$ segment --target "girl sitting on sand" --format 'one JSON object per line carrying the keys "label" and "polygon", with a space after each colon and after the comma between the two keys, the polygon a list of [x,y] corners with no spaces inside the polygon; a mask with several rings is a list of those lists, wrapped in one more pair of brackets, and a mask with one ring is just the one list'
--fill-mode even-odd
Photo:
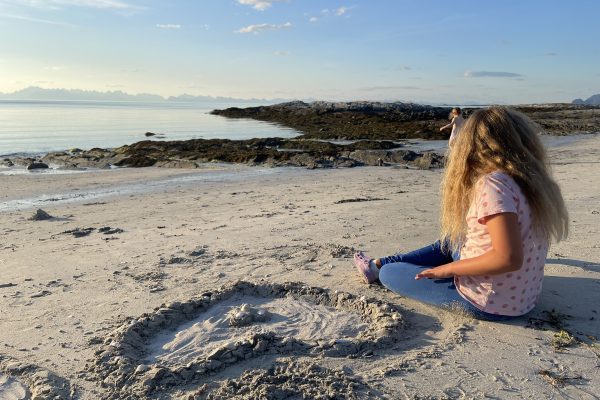
{"label": "girl sitting on sand", "polygon": [[456,107],[451,110],[450,116],[451,120],[449,124],[444,126],[440,128],[440,132],[441,132],[447,129],[452,128],[451,135],[449,139],[449,147],[453,146],[457,136],[463,126],[465,121],[462,116],[462,112],[460,108]]}
{"label": "girl sitting on sand", "polygon": [[499,106],[476,111],[466,122],[456,141],[456,148],[449,153],[444,177],[441,186],[441,232],[439,241],[416,251],[372,260],[361,252],[355,254],[354,261],[361,275],[368,284],[379,279],[384,286],[398,294],[437,306],[460,305],[480,319],[507,319],[525,314],[534,308],[541,292],[545,261],[550,239],[561,240],[568,234],[568,216],[559,187],[550,175],[544,148],[530,119],[522,114]]}

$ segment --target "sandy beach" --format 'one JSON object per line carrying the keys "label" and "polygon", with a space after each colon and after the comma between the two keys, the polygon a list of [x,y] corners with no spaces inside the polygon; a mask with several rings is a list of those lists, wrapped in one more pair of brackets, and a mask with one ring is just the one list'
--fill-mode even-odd
{"label": "sandy beach", "polygon": [[[441,170],[422,170],[391,167],[365,167],[345,169],[258,168],[222,166],[194,170],[147,168],[64,174],[0,175],[0,398],[72,398],[81,399],[125,398],[288,398],[291,388],[308,398],[473,399],[595,399],[600,395],[600,202],[600,136],[595,134],[551,148],[550,153],[555,175],[562,188],[572,222],[569,240],[550,247],[541,302],[531,314],[506,323],[477,321],[457,311],[437,309],[400,297],[377,285],[365,286],[356,274],[350,257],[356,248],[376,257],[419,247],[436,240]],[[55,218],[42,221],[29,220],[39,206]],[[233,286],[240,280],[253,285]],[[260,336],[270,330],[275,336]]]}

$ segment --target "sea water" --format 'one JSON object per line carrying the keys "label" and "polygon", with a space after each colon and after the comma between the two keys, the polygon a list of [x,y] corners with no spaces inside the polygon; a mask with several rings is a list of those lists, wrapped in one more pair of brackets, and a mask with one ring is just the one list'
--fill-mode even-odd
{"label": "sea water", "polygon": [[[90,149],[95,147],[112,148],[148,139],[155,140],[181,140],[198,138],[211,139],[244,139],[266,137],[280,137],[287,138],[299,135],[297,131],[270,123],[246,119],[233,119],[211,115],[210,111],[217,108],[225,108],[234,106],[245,107],[254,106],[259,104],[209,103],[179,103],[171,102],[151,103],[129,102],[53,101],[0,101],[0,155],[19,154],[32,154],[64,150],[72,148]],[[161,136],[146,137],[145,132],[151,132]]]}

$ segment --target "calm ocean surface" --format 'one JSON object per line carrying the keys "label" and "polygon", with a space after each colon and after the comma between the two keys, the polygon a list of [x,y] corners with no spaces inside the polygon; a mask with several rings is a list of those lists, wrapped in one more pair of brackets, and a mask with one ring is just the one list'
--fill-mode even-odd
{"label": "calm ocean surface", "polygon": [[[295,137],[299,132],[269,123],[244,119],[229,119],[208,114],[213,109],[235,106],[246,107],[257,105],[246,103],[242,104],[146,103],[99,102],[53,101],[0,101],[0,155],[23,153],[39,153],[77,148],[86,149],[95,147],[110,148],[148,139],[144,135],[146,131],[165,135],[164,140],[180,140],[196,138],[214,138],[243,139],[259,137]],[[155,137],[151,140],[162,140]]]}

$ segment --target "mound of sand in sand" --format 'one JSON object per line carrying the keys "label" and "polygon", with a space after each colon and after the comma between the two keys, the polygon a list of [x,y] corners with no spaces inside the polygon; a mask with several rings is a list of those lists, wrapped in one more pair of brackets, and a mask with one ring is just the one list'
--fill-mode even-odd
{"label": "mound of sand in sand", "polygon": [[257,308],[259,307],[254,307],[247,303],[245,303],[237,307],[233,307],[227,314],[227,319],[230,326],[234,327],[247,326],[252,324],[256,322],[263,322],[267,321],[271,319],[271,314],[263,309]]}

